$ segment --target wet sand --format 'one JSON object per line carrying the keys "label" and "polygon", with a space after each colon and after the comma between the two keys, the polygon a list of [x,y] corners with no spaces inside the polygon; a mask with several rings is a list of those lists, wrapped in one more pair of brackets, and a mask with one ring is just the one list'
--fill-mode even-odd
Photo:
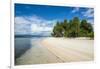
{"label": "wet sand", "polygon": [[21,65],[36,64],[41,64],[56,63],[70,62],[79,61],[88,61],[93,60],[94,56],[93,50],[94,40],[84,39],[75,39],[61,38],[57,38],[49,37],[42,40],[38,41],[32,43],[32,47],[24,53],[21,57],[17,58],[16,63],[16,65]]}

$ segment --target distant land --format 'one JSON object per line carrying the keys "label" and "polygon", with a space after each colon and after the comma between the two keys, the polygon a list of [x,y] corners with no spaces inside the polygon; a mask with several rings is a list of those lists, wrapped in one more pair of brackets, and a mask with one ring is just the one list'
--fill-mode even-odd
{"label": "distant land", "polygon": [[38,35],[26,34],[22,34],[20,35],[19,33],[18,35],[14,35],[15,39],[17,37],[25,37],[23,38],[27,37],[25,38],[31,37],[29,38],[34,37],[50,37],[52,36],[44,35]]}

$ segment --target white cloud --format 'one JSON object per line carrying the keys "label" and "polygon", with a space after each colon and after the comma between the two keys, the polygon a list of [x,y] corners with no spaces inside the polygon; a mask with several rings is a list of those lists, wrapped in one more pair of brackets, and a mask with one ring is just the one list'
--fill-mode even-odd
{"label": "white cloud", "polygon": [[85,12],[82,12],[83,16],[87,17],[88,18],[94,17],[94,10],[93,9],[89,9]]}
{"label": "white cloud", "polygon": [[28,22],[24,17],[15,17],[15,24],[29,24],[29,20]]}
{"label": "white cloud", "polygon": [[46,20],[36,16],[21,16],[19,17],[15,17],[15,34],[38,34],[42,32],[45,32],[45,35],[47,33],[48,35],[48,31],[50,33],[51,32],[53,27],[56,22],[56,20]]}
{"label": "white cloud", "polygon": [[94,9],[89,8],[88,10],[87,8],[87,11],[82,12],[82,15],[89,21],[87,22],[93,24],[94,22]]}
{"label": "white cloud", "polygon": [[15,23],[14,28],[15,26],[14,30],[15,28],[14,32],[15,30],[15,34],[30,34],[31,33],[30,30],[30,22],[28,21],[23,17],[15,17]]}
{"label": "white cloud", "polygon": [[78,12],[79,11],[79,7],[75,7],[72,11],[72,13]]}
{"label": "white cloud", "polygon": [[45,31],[52,31],[52,27],[50,27],[46,25],[41,26],[36,24],[32,24],[31,26],[31,30],[33,33]]}
{"label": "white cloud", "polygon": [[28,24],[15,24],[15,34],[30,34],[31,33],[30,29],[30,25]]}

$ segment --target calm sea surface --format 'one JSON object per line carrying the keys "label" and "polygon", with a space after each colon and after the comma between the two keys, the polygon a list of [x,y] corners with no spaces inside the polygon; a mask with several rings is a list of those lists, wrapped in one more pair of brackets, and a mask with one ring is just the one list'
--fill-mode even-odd
{"label": "calm sea surface", "polygon": [[46,37],[16,37],[15,40],[15,62],[16,60],[16,59],[20,57],[22,55],[29,49],[33,46],[32,43],[37,42],[42,39]]}

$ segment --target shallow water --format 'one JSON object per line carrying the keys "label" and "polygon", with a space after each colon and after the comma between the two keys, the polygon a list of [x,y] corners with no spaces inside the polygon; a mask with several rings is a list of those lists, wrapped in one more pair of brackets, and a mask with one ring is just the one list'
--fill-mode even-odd
{"label": "shallow water", "polygon": [[34,45],[32,43],[37,41],[37,42],[43,38],[37,37],[32,37],[34,38],[26,37],[16,37],[15,40],[15,65],[16,63],[16,59],[20,57],[29,49]]}

